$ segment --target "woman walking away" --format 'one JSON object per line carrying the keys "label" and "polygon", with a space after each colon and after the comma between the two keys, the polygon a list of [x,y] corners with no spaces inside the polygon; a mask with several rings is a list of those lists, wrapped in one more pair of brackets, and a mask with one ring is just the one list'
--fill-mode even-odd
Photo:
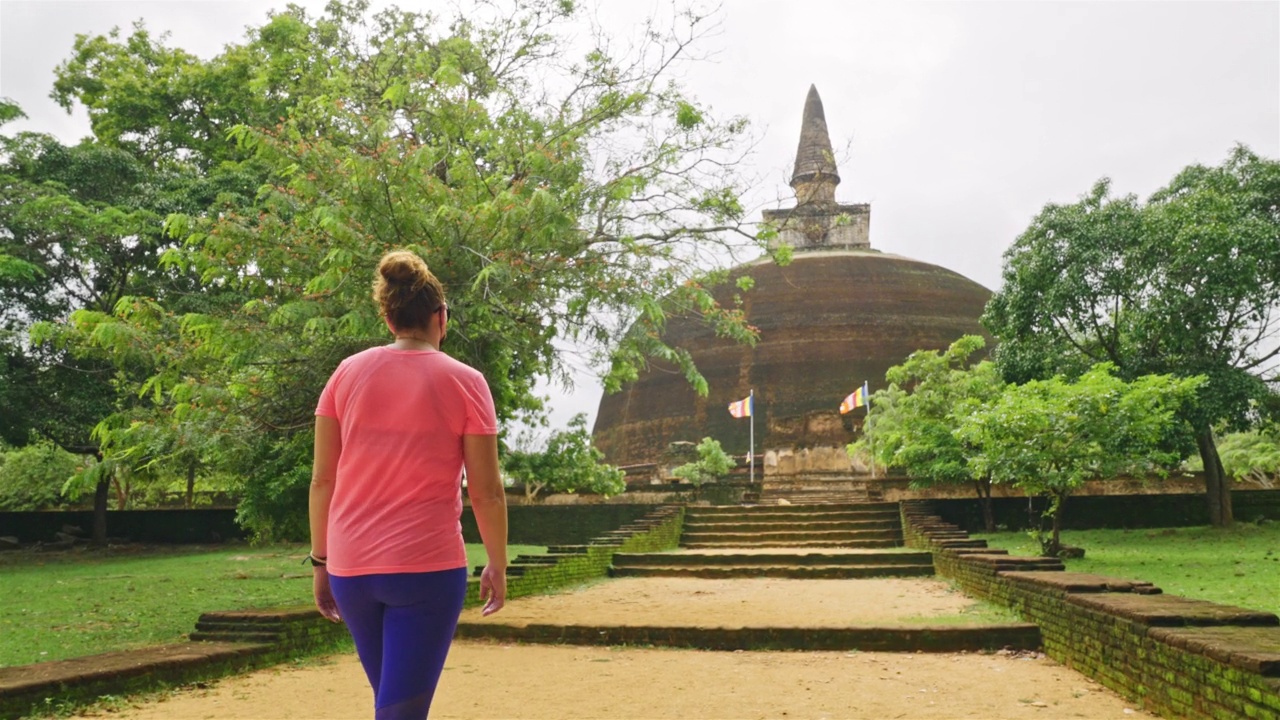
{"label": "woman walking away", "polygon": [[479,587],[485,615],[499,611],[505,602],[507,523],[505,499],[498,468],[496,415],[490,391],[481,373],[439,351],[448,329],[448,310],[441,284],[416,253],[391,251],[380,260],[373,293],[395,342],[345,358],[324,388],[317,409],[313,476],[310,493],[311,557],[316,605],[326,619],[346,621],[374,694],[376,720],[421,720],[427,716],[463,604],[467,581],[467,563],[460,525],[462,472],[465,468],[471,502],[488,557]]}

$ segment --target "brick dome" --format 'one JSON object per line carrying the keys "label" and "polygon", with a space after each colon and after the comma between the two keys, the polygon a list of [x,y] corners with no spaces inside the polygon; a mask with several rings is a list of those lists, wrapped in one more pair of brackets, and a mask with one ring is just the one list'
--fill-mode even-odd
{"label": "brick dome", "polygon": [[855,439],[865,413],[861,408],[841,417],[837,409],[842,398],[868,380],[872,391],[884,387],[885,371],[919,349],[944,349],[963,334],[986,334],[978,320],[991,294],[986,288],[952,271],[922,262],[867,249],[800,251],[786,268],[767,259],[735,268],[722,289],[722,302],[732,294],[736,278],[750,274],[756,285],[743,296],[747,321],[760,329],[759,343],[753,348],[720,337],[694,318],[672,318],[664,336],[668,344],[688,350],[709,384],[709,396],[700,399],[681,373],[656,363],[622,391],[602,398],[593,433],[594,443],[614,465],[658,462],[670,442],[717,438],[729,453],[742,455],[748,448],[748,420],[731,418],[726,405],[743,398],[754,388],[756,399],[756,453],[774,449],[842,445]]}

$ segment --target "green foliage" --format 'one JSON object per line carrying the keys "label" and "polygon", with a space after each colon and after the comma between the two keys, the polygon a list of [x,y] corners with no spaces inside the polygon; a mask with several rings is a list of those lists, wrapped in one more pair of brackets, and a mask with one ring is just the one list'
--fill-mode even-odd
{"label": "green foliage", "polygon": [[454,19],[392,8],[374,13],[364,0],[332,1],[318,17],[293,5],[207,61],[169,45],[138,24],[131,33],[78,38],[73,55],[57,70],[56,99],[88,109],[99,148],[123,154],[166,177],[155,194],[170,203],[162,214],[148,204],[148,239],[164,217],[164,234],[147,248],[161,251],[161,277],[195,280],[190,293],[177,297],[140,287],[75,314],[66,344],[108,356],[118,372],[127,373],[126,398],[99,437],[133,469],[197,463],[209,474],[232,471],[252,458],[242,518],[267,536],[290,536],[306,506],[292,505],[305,483],[290,462],[303,462],[318,391],[342,357],[384,341],[385,330],[367,291],[377,260],[388,249],[407,247],[421,254],[447,287],[452,322],[444,350],[485,373],[502,420],[541,412],[535,382],[569,375],[559,351],[567,342],[581,348],[610,389],[617,389],[654,358],[674,363],[702,394],[707,386],[688,353],[660,340],[667,316],[694,312],[721,335],[749,343],[756,337],[737,304],[719,305],[709,290],[723,275],[706,272],[707,261],[765,247],[746,227],[735,166],[744,151],[746,124],[741,118],[719,118],[683,92],[673,74],[709,21],[696,13],[681,14],[683,28],[645,27],[646,47],[617,56],[604,36],[584,58],[569,57],[565,19],[577,12],[572,3],[541,0],[500,8],[460,9]]}
{"label": "green foliage", "polygon": [[1219,439],[1218,448],[1222,462],[1227,473],[1238,480],[1251,480],[1270,487],[1276,480],[1280,479],[1280,425],[1272,424],[1264,427],[1247,431],[1225,434]]}
{"label": "green foliage", "polygon": [[973,362],[974,355],[986,345],[979,336],[966,336],[953,343],[947,351],[916,351],[901,364],[891,368],[885,375],[890,387],[872,394],[873,412],[868,414],[868,426],[865,436],[849,448],[851,452],[874,448],[876,462],[901,469],[918,485],[967,482],[974,479],[967,461],[971,450],[952,432],[966,414],[998,397],[1005,386],[994,365],[990,361]]}
{"label": "green foliage", "polygon": [[1060,517],[1064,501],[1088,479],[1113,477],[1123,473],[1164,474],[1179,458],[1161,445],[1176,420],[1175,415],[1205,381],[1201,377],[1143,376],[1129,383],[1113,375],[1113,367],[1103,362],[1070,383],[1061,376],[1010,386],[991,404],[973,409],[955,430],[957,437],[975,449],[968,462],[974,476],[989,476],[994,482],[1015,484],[1029,495],[1042,495],[1050,501],[1045,515],[1053,524],[1052,535],[1045,539],[1044,554],[1055,555],[1059,552]]}
{"label": "green foliage", "polygon": [[616,495],[625,491],[624,472],[614,466],[602,463],[603,453],[591,446],[591,437],[586,425],[586,415],[579,413],[571,419],[567,429],[553,432],[542,450],[513,450],[506,453],[502,462],[505,473],[523,484],[529,497],[533,498],[543,491],[572,493],[585,492],[607,495]]}
{"label": "green foliage", "polygon": [[735,464],[733,458],[724,452],[719,441],[709,437],[704,437],[696,447],[698,459],[680,466],[672,470],[672,475],[700,487],[705,483],[718,481],[726,477]]}
{"label": "green foliage", "polygon": [[42,442],[0,452],[0,511],[21,511],[50,509],[64,502],[62,489],[68,480],[83,469],[84,457],[71,454],[48,442]]}
{"label": "green foliage", "polygon": [[1207,474],[1210,508],[1216,523],[1230,523],[1230,497],[1223,485],[1211,428],[1221,422],[1238,429],[1250,423],[1252,402],[1275,402],[1280,347],[1273,342],[1280,316],[1273,311],[1280,303],[1280,224],[1280,162],[1237,147],[1219,167],[1190,166],[1143,203],[1133,196],[1112,197],[1108,180],[1102,180],[1076,204],[1047,206],[1006,253],[1002,289],[991,299],[983,320],[999,341],[995,359],[1008,381],[1021,382],[1062,373],[1075,378],[1096,362],[1110,362],[1125,379],[1150,374],[1205,377],[1194,403],[1186,403],[1180,412],[1192,425]]}

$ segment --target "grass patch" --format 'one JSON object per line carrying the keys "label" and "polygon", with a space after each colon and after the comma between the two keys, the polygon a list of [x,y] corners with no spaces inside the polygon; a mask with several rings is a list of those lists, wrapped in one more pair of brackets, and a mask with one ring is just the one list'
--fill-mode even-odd
{"label": "grass patch", "polygon": [[[102,550],[80,549],[62,553],[10,552],[0,558],[0,668],[184,640],[202,612],[311,604],[311,569],[301,563],[307,552],[306,545],[238,546],[121,547]],[[545,547],[510,546],[509,556],[545,553]],[[467,545],[469,567],[485,558],[482,545]]]}
{"label": "grass patch", "polygon": [[[1150,581],[1170,594],[1280,613],[1280,595],[1275,591],[1280,585],[1280,523],[1251,524],[1239,523],[1228,529],[1205,527],[1157,529],[1063,531],[1063,543],[1086,549],[1086,558],[1065,561],[1068,570],[1125,579]],[[1039,546],[1023,532],[974,535],[987,541],[992,547],[1003,548],[1016,555],[1037,555]]]}

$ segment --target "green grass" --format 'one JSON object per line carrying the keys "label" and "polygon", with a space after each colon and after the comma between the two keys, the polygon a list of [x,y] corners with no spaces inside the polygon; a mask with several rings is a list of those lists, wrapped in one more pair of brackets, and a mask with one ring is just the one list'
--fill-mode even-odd
{"label": "green grass", "polygon": [[[147,645],[180,641],[192,630],[199,615],[208,611],[307,604],[311,602],[311,570],[301,563],[308,549],[305,545],[243,546],[193,546],[135,549],[81,550],[65,553],[10,552],[0,556],[0,667],[37,663]],[[485,561],[482,545],[467,545],[469,567]],[[546,553],[545,547],[510,546],[509,556]]]}
{"label": "green grass", "polygon": [[[1280,613],[1280,522],[1258,525],[1240,523],[1229,529],[1202,527],[1166,529],[1063,531],[1063,544],[1086,549],[1086,558],[1066,561],[1067,570],[1125,579],[1149,581],[1162,588],[1165,593]],[[1038,545],[1023,532],[974,536],[987,540],[990,545],[1020,555],[1038,555]]]}

